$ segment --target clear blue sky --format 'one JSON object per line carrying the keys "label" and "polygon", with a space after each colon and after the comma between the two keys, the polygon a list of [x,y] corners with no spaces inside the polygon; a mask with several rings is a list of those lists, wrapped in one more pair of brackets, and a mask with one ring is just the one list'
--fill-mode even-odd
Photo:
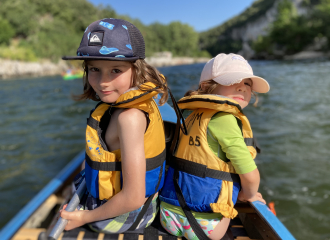
{"label": "clear blue sky", "polygon": [[211,28],[219,25],[242,12],[254,2],[254,0],[174,0],[118,0],[114,1],[98,0],[88,0],[95,5],[101,4],[105,5],[109,5],[115,10],[117,14],[126,15],[130,16],[132,18],[137,18],[147,25],[156,22],[167,24],[173,21],[181,21],[182,23],[186,23],[192,26],[198,32],[207,30]]}

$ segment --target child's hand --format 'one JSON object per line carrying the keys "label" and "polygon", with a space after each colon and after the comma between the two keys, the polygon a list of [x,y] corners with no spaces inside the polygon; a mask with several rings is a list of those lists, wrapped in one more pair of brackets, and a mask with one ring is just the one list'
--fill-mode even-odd
{"label": "child's hand", "polygon": [[88,210],[76,210],[72,212],[65,211],[65,209],[67,206],[67,204],[62,207],[64,208],[60,210],[60,216],[64,219],[68,220],[68,222],[65,228],[65,230],[70,230],[81,226],[87,223],[85,220],[86,219],[85,215]]}
{"label": "child's hand", "polygon": [[245,202],[249,201],[247,202],[259,201],[265,204],[266,204],[266,202],[263,198],[261,194],[262,193],[257,192],[252,198],[246,198],[243,191],[240,191],[238,195],[238,200],[243,201],[241,202]]}

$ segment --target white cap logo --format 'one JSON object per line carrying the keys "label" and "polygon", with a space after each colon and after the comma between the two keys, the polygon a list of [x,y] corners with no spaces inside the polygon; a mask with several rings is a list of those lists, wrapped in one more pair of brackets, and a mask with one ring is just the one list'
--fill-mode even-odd
{"label": "white cap logo", "polygon": [[101,41],[97,35],[95,33],[95,36],[94,34],[90,40],[90,42],[101,42]]}

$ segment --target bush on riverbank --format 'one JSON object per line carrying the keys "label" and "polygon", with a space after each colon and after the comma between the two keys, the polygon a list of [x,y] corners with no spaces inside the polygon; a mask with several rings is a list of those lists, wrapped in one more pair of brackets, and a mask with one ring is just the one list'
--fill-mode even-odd
{"label": "bush on riverbank", "polygon": [[9,43],[11,38],[14,36],[15,32],[14,30],[7,19],[4,19],[0,17],[0,30],[1,28],[0,35],[0,43],[7,44]]}
{"label": "bush on riverbank", "polygon": [[28,62],[33,62],[38,60],[38,59],[35,54],[34,51],[29,48],[25,48],[16,46],[14,45],[9,46],[11,47],[0,47],[0,58],[7,59],[23,61]]}

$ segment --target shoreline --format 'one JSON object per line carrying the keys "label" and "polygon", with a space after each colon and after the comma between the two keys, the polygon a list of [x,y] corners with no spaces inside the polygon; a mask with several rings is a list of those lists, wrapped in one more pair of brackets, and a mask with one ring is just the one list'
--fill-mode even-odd
{"label": "shoreline", "polygon": [[[61,59],[58,63],[54,63],[48,60],[45,60],[37,62],[26,62],[15,60],[8,60],[0,58],[0,80],[12,79],[16,78],[27,77],[34,77],[49,76],[60,75],[65,72],[70,68],[70,63]],[[169,52],[164,52],[160,53],[157,53],[151,57],[147,57],[145,61],[156,68],[159,67],[174,66],[190,64],[199,63],[205,63],[211,58],[176,57],[172,57],[172,54]],[[330,55],[327,53],[312,51],[304,51],[293,55],[283,56],[281,60],[296,60],[319,59],[326,58],[330,57]]]}
{"label": "shoreline", "polygon": [[[70,68],[70,64],[63,60],[60,60],[57,64],[46,60],[38,62],[26,62],[15,60],[8,60],[0,58],[0,80],[8,80],[16,78],[25,77],[36,77],[47,76],[60,75],[65,72]],[[207,62],[210,58],[202,58],[180,57],[172,57],[171,54],[165,54],[165,56],[157,56],[149,57],[145,59],[149,64],[155,67],[160,67],[181,65]]]}
{"label": "shoreline", "polygon": [[61,75],[61,73],[66,71],[69,67],[64,61],[60,61],[56,64],[49,61],[31,62],[25,62],[16,60],[12,60],[0,59],[0,80],[2,80],[23,77],[39,77],[44,76]]}

